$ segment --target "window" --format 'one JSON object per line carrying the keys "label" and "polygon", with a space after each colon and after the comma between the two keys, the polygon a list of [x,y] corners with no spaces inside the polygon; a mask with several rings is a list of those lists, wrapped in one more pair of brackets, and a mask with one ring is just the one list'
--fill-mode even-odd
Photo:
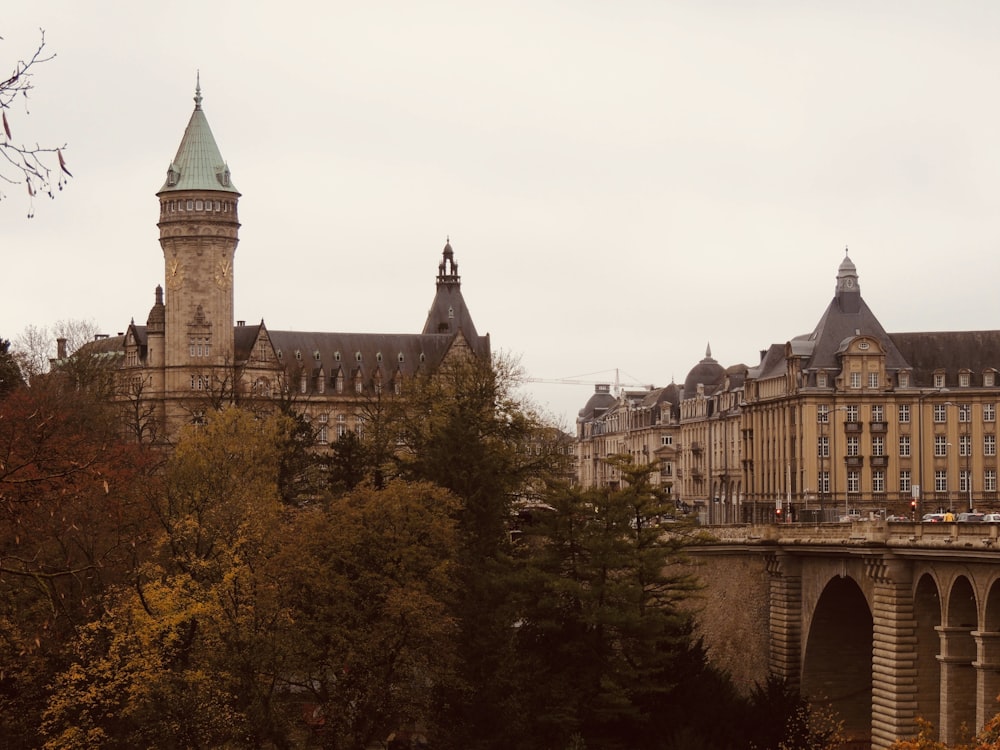
{"label": "window", "polygon": [[871,438],[871,455],[880,457],[885,455],[884,436],[880,435],[873,435]]}
{"label": "window", "polygon": [[317,433],[317,442],[324,445],[328,443],[328,414],[321,414],[319,417],[319,427]]}
{"label": "window", "polygon": [[945,377],[944,373],[935,373],[933,377],[934,387],[937,388],[943,388],[945,385]]}
{"label": "window", "polygon": [[966,372],[961,372],[958,379],[960,387],[970,387],[970,373]]}
{"label": "window", "polygon": [[995,469],[988,469],[984,471],[984,491],[989,492],[996,492],[997,488],[997,475]]}
{"label": "window", "polygon": [[881,470],[874,470],[872,473],[872,493],[885,493],[885,473]]}
{"label": "window", "polygon": [[365,418],[362,416],[355,416],[355,433],[360,437],[364,437],[365,425]]}
{"label": "window", "polygon": [[948,488],[947,475],[947,470],[936,470],[934,474],[935,492],[947,492]]}
{"label": "window", "polygon": [[868,372],[868,388],[878,388],[880,380],[878,372]]}
{"label": "window", "polygon": [[847,436],[847,447],[846,456],[858,456],[860,444],[859,437],[855,435]]}
{"label": "window", "polygon": [[338,439],[344,436],[347,430],[346,425],[346,417],[343,413],[336,415],[335,431]]}
{"label": "window", "polygon": [[899,404],[898,407],[898,419],[899,423],[910,423],[910,404]]}
{"label": "window", "polygon": [[359,376],[358,378],[355,379],[355,392],[359,394],[363,392],[363,383]]}
{"label": "window", "polygon": [[959,474],[959,491],[962,493],[967,493],[971,492],[971,472],[967,470],[961,470]]}
{"label": "window", "polygon": [[871,406],[871,422],[884,422],[884,406],[880,404],[876,404]]}
{"label": "window", "polygon": [[907,493],[911,492],[911,476],[909,470],[901,470],[899,473],[899,491],[902,493]]}
{"label": "window", "polygon": [[204,410],[196,410],[192,412],[192,424],[199,428],[203,426],[207,423]]}
{"label": "window", "polygon": [[910,380],[909,377],[909,373],[905,372],[901,372],[898,376],[898,381],[899,387],[904,388],[908,388]]}
{"label": "window", "polygon": [[845,417],[846,421],[851,422],[859,422],[859,407],[856,405],[849,405],[845,407]]}
{"label": "window", "polygon": [[830,445],[828,436],[820,436],[818,439],[818,456],[822,458],[828,458],[830,455]]}
{"label": "window", "polygon": [[206,335],[189,336],[189,354],[192,358],[197,357],[210,357],[210,337]]}
{"label": "window", "polygon": [[661,446],[671,446],[673,443],[673,435],[661,435]]}
{"label": "window", "polygon": [[850,388],[857,389],[861,387],[861,372],[850,372]]}
{"label": "window", "polygon": [[958,408],[959,423],[967,423],[971,422],[971,404],[960,404]]}
{"label": "window", "polygon": [[943,457],[947,455],[947,437],[944,435],[934,435],[934,457]]}
{"label": "window", "polygon": [[830,471],[822,471],[818,473],[818,478],[819,492],[825,494],[830,494]]}
{"label": "window", "polygon": [[933,421],[936,423],[943,423],[947,421],[947,410],[945,404],[935,404],[933,408]]}
{"label": "window", "polygon": [[307,377],[304,372],[300,377],[300,393],[304,394],[307,393],[308,382],[307,381]]}
{"label": "window", "polygon": [[967,434],[962,434],[959,438],[959,455],[964,457],[972,455],[971,446],[972,441],[971,439],[971,435]]}
{"label": "window", "polygon": [[822,388],[827,388],[827,374],[822,372],[817,374],[817,387]]}
{"label": "window", "polygon": [[899,457],[910,457],[911,453],[911,447],[910,436],[906,435],[899,436]]}
{"label": "window", "polygon": [[982,408],[983,410],[983,422],[994,422],[996,418],[996,411],[995,404],[983,404]]}
{"label": "window", "polygon": [[996,436],[992,434],[984,435],[984,456],[996,456]]}
{"label": "window", "polygon": [[850,493],[856,493],[860,492],[860,473],[854,469],[847,472],[847,491]]}
{"label": "window", "polygon": [[344,387],[344,378],[342,372],[338,372],[334,379],[335,391],[338,393],[343,393]]}
{"label": "window", "polygon": [[992,371],[988,371],[983,373],[983,386],[988,387],[995,387],[995,373]]}
{"label": "window", "polygon": [[817,406],[817,421],[820,423],[829,423],[829,405],[822,404]]}

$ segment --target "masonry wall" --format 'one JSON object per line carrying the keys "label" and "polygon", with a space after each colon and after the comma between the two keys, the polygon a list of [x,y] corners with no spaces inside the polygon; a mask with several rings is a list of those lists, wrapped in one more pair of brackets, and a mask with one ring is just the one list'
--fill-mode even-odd
{"label": "masonry wall", "polygon": [[691,556],[704,588],[690,604],[696,615],[698,636],[702,637],[708,650],[708,658],[714,666],[728,673],[737,687],[746,695],[756,683],[763,684],[768,675],[769,653],[769,577],[765,567],[765,557],[759,554],[737,554],[704,550]]}

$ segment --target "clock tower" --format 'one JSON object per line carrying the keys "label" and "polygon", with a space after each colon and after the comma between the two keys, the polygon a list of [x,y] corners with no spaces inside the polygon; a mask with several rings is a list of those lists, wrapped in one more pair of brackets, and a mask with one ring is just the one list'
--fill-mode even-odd
{"label": "clock tower", "polygon": [[234,304],[233,279],[235,250],[238,242],[238,201],[240,194],[232,182],[229,169],[218,148],[203,110],[199,76],[194,98],[195,106],[176,155],[169,165],[165,182],[157,194],[160,203],[159,238],[165,264],[164,386],[167,394],[213,389],[216,382],[231,383],[231,374],[226,371],[234,362]]}
{"label": "clock tower", "polygon": [[838,269],[836,292],[836,297],[842,311],[852,313],[858,312],[860,308],[861,298],[856,267],[849,257],[845,247],[845,257]]}

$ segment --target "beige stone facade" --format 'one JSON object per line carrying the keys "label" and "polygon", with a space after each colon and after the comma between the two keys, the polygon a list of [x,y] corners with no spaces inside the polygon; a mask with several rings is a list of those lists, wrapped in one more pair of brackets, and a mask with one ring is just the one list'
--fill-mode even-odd
{"label": "beige stone facade", "polygon": [[103,337],[88,346],[90,352],[112,355],[118,366],[121,399],[125,404],[127,428],[141,440],[169,441],[183,425],[202,420],[207,410],[225,403],[267,402],[276,398],[291,402],[312,421],[319,444],[331,443],[348,430],[363,430],[365,415],[382,395],[401,393],[407,380],[434,370],[452,356],[490,356],[490,337],[478,335],[461,292],[461,282],[450,241],[445,245],[438,268],[435,294],[421,333],[408,334],[344,333],[269,330],[263,321],[253,326],[234,319],[240,198],[204,115],[200,87],[195,96],[195,108],[160,192],[159,236],[164,262],[164,285],[156,287],[153,305],[143,326],[133,323],[118,337]]}
{"label": "beige stone facade", "polygon": [[[649,391],[659,395],[659,419],[650,429],[671,437],[672,492],[681,507],[696,510],[704,523],[787,520],[818,521],[856,515],[919,515],[933,511],[997,510],[997,411],[1000,395],[1000,330],[888,334],[861,297],[857,269],[847,256],[838,269],[834,297],[812,332],[766,348],[756,366],[721,367],[708,352],[682,385]],[[610,453],[621,452],[646,459],[633,445],[641,433],[633,422],[615,417],[627,400],[596,393],[578,419],[579,483],[589,487],[616,481],[599,462]]]}

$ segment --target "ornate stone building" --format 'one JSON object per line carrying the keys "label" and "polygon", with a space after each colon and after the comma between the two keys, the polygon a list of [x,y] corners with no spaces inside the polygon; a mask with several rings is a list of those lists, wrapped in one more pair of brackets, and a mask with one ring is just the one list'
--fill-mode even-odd
{"label": "ornate stone building", "polygon": [[461,353],[489,357],[489,336],[479,336],[462,295],[461,281],[450,242],[445,245],[438,269],[435,295],[421,333],[411,334],[349,333],[278,331],[233,320],[240,196],[206,119],[199,85],[196,90],[194,110],[159,193],[159,232],[165,270],[165,288],[156,286],[154,303],[143,326],[132,322],[120,336],[103,338],[87,346],[91,352],[105,352],[119,357],[123,400],[129,401],[129,425],[142,439],[161,439],[175,434],[182,424],[199,421],[209,406],[253,397],[289,397],[313,420],[319,442],[333,442],[340,433],[361,427],[363,405],[387,389],[398,393],[410,377],[437,369],[446,359]]}
{"label": "ornate stone building", "polygon": [[[846,255],[838,270],[834,297],[812,331],[764,349],[757,365],[724,368],[708,354],[661,403],[655,431],[672,442],[673,492],[680,505],[696,509],[703,521],[830,520],[853,514],[912,515],[942,509],[997,509],[997,404],[1000,399],[1000,331],[887,333],[862,298],[856,265]],[[595,394],[578,419],[579,482],[585,486],[610,483],[608,469],[593,465],[611,452],[634,454],[635,424],[615,417],[622,404],[608,394]]]}

